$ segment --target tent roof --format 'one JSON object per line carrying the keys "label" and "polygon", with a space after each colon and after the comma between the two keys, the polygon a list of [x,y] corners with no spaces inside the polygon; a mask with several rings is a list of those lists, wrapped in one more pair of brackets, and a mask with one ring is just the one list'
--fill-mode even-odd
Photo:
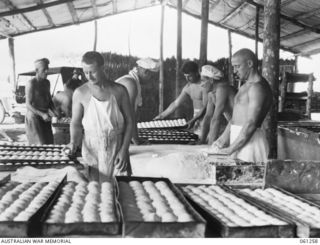
{"label": "tent roof", "polygon": [[[11,37],[33,32],[52,29],[85,22],[104,17],[116,14],[159,5],[161,0],[2,0],[0,3],[0,39]],[[281,17],[280,40],[281,48],[296,54],[305,55],[315,54],[320,52],[320,0],[281,0]],[[255,38],[255,31],[256,9],[259,8],[259,40],[261,41],[263,37],[263,27],[264,15],[263,10],[264,4],[264,0],[209,0],[209,23],[232,31],[251,38]],[[183,12],[201,19],[201,0],[182,0]],[[176,8],[177,4],[177,0],[166,0],[168,6]]]}

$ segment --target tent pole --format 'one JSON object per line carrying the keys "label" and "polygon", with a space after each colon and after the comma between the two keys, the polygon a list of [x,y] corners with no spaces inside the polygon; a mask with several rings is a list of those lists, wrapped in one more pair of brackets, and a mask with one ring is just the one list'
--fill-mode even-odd
{"label": "tent pole", "polygon": [[230,84],[234,86],[233,71],[231,60],[232,56],[232,37],[231,33],[232,34],[230,30],[228,30],[228,49],[229,53],[228,64],[228,79]]}
{"label": "tent pole", "polygon": [[259,18],[260,7],[258,6],[256,6],[256,14],[255,29],[255,53],[258,58],[258,48],[259,32],[259,22],[260,16]]}
{"label": "tent pole", "polygon": [[9,39],[8,37],[9,52],[11,63],[10,82],[13,88],[13,90],[15,90],[17,85],[16,82],[16,75],[15,62],[14,45],[14,39],[10,37]]}
{"label": "tent pole", "polygon": [[264,15],[264,32],[263,53],[262,74],[265,79],[270,83],[273,93],[274,100],[273,105],[265,121],[270,152],[269,154],[269,158],[276,159],[277,157],[277,119],[278,105],[279,83],[279,58],[280,36],[280,1],[276,0],[265,0]]}
{"label": "tent pole", "polygon": [[94,40],[93,51],[96,51],[97,45],[97,41],[98,31],[98,27],[97,20],[95,20],[94,23]]}
{"label": "tent pole", "polygon": [[164,24],[165,6],[164,2],[163,4],[162,2],[161,11],[161,17],[160,36],[160,63],[159,82],[159,112],[160,114],[163,110],[164,106],[164,71],[163,52],[163,40]]}
{"label": "tent pole", "polygon": [[201,0],[202,4],[201,17],[202,15],[201,22],[201,31],[200,50],[199,65],[201,66],[207,63],[207,50],[208,28],[209,10],[209,0]]}

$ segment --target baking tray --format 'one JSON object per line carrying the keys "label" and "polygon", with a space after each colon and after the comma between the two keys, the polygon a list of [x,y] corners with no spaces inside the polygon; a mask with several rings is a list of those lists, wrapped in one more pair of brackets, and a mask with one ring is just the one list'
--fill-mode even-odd
{"label": "baking tray", "polygon": [[65,180],[66,182],[66,176],[65,176],[60,183],[56,189],[42,206],[32,215],[28,221],[0,221],[0,237],[38,237],[41,235],[41,231],[40,218],[43,214],[47,207],[54,198],[59,189],[62,185]]}
{"label": "baking tray", "polygon": [[46,237],[65,236],[86,236],[90,235],[90,236],[94,235],[103,236],[113,236],[121,234],[121,222],[120,205],[117,201],[116,195],[116,191],[114,191],[114,195],[116,215],[118,222],[111,222],[107,223],[99,222],[86,222],[64,223],[47,223],[45,222],[49,215],[50,211],[56,203],[61,193],[63,186],[62,186],[59,191],[55,197],[46,208],[46,209],[41,218],[42,228],[42,235]]}
{"label": "baking tray", "polygon": [[[196,237],[204,237],[206,222],[192,207],[186,200],[180,191],[171,183],[169,179],[165,178],[136,177],[118,176],[116,178],[117,184],[121,181],[127,182],[135,180],[140,182],[147,181],[157,182],[158,181],[162,181],[166,182],[169,187],[175,194],[184,205],[186,209],[193,217],[196,221],[188,222],[161,222],[131,221],[127,220],[125,216],[123,216],[123,237],[156,238],[176,238],[189,237],[187,238]],[[120,189],[118,185],[118,190],[120,195]],[[119,201],[121,206],[122,207],[121,201]]]}
{"label": "baking tray", "polygon": [[[302,220],[292,214],[288,211],[284,211],[275,205],[266,202],[250,196],[248,194],[237,191],[236,193],[240,195],[242,197],[253,202],[257,203],[257,205],[261,205],[275,213],[296,224],[296,236],[299,237],[311,237],[313,238],[320,237],[320,228],[317,228],[311,227],[306,223]],[[317,208],[320,209],[320,206],[312,202],[301,197],[295,195],[286,191],[275,186],[269,186],[269,188],[272,188],[277,190],[289,196],[308,204]],[[253,189],[255,188],[250,188]]]}
{"label": "baking tray", "polygon": [[[137,123],[138,130],[139,129],[186,129],[188,126],[188,124],[186,123],[185,125],[181,126],[176,126],[160,127],[155,127],[139,128],[138,125]],[[165,119],[149,121],[139,122],[138,123],[142,123],[158,121],[158,122],[167,121],[172,121],[181,119],[186,121],[187,122],[187,120],[183,118],[172,118],[170,119]]]}
{"label": "baking tray", "polygon": [[47,151],[57,150],[61,150],[66,146],[62,145],[24,145],[6,144],[0,144],[0,151],[3,150],[18,151],[22,151],[35,150],[40,151],[38,150],[44,151],[49,150]]}
{"label": "baking tray", "polygon": [[[245,200],[248,203],[258,208],[268,214],[279,219],[288,223],[288,225],[278,226],[274,225],[262,226],[240,227],[230,227],[225,223],[219,219],[216,215],[202,205],[193,200],[182,188],[188,184],[179,184],[179,188],[186,197],[187,199],[202,216],[206,218],[207,224],[206,236],[213,237],[239,238],[274,238],[279,237],[283,238],[294,237],[294,224],[288,219],[282,217],[276,213],[274,213],[267,209],[261,206],[257,205],[253,201],[242,198],[242,196],[235,192],[231,192],[230,189],[225,187],[221,185],[218,185],[226,191],[235,195],[235,196]],[[201,186],[199,185],[189,184],[195,186]]]}
{"label": "baking tray", "polygon": [[77,159],[74,159],[66,161],[60,161],[54,160],[50,161],[46,160],[15,160],[9,159],[7,160],[0,160],[0,171],[14,171],[19,168],[26,166],[29,166],[41,169],[50,168],[56,168],[58,169],[63,168],[68,166],[72,166],[80,170],[85,168],[84,167]]}

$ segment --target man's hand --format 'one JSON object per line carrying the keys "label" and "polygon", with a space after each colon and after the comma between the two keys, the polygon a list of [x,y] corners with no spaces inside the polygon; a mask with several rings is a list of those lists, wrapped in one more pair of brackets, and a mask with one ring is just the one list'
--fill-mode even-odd
{"label": "man's hand", "polygon": [[67,154],[67,155],[71,156],[75,155],[77,148],[74,143],[70,143],[67,145],[62,149],[63,153]]}
{"label": "man's hand", "polygon": [[128,161],[129,157],[128,156],[128,152],[124,152],[120,150],[116,156],[114,163],[114,165],[115,169],[116,169],[120,172],[122,172],[126,170],[127,170],[128,165]]}
{"label": "man's hand", "polygon": [[153,120],[159,120],[163,119],[160,113],[159,115],[153,118]]}
{"label": "man's hand", "polygon": [[187,129],[192,129],[193,128],[196,121],[197,120],[192,119],[188,121],[187,124]]}
{"label": "man's hand", "polygon": [[47,113],[43,113],[41,116],[44,121],[47,122],[51,121],[51,118],[49,114]]}
{"label": "man's hand", "polygon": [[223,148],[219,150],[219,154],[227,155],[231,155],[232,153],[231,149],[227,147],[228,148]]}

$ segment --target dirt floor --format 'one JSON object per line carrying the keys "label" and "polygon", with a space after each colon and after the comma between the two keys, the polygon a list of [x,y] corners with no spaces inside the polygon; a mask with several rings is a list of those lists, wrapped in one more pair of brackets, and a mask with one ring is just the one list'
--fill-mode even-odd
{"label": "dirt floor", "polygon": [[[11,139],[15,142],[27,143],[27,141],[25,129],[25,124],[23,123],[18,123],[20,124],[15,123],[14,119],[7,116],[2,124],[0,124],[0,129],[3,129]],[[5,141],[7,140],[0,135],[0,141]]]}

